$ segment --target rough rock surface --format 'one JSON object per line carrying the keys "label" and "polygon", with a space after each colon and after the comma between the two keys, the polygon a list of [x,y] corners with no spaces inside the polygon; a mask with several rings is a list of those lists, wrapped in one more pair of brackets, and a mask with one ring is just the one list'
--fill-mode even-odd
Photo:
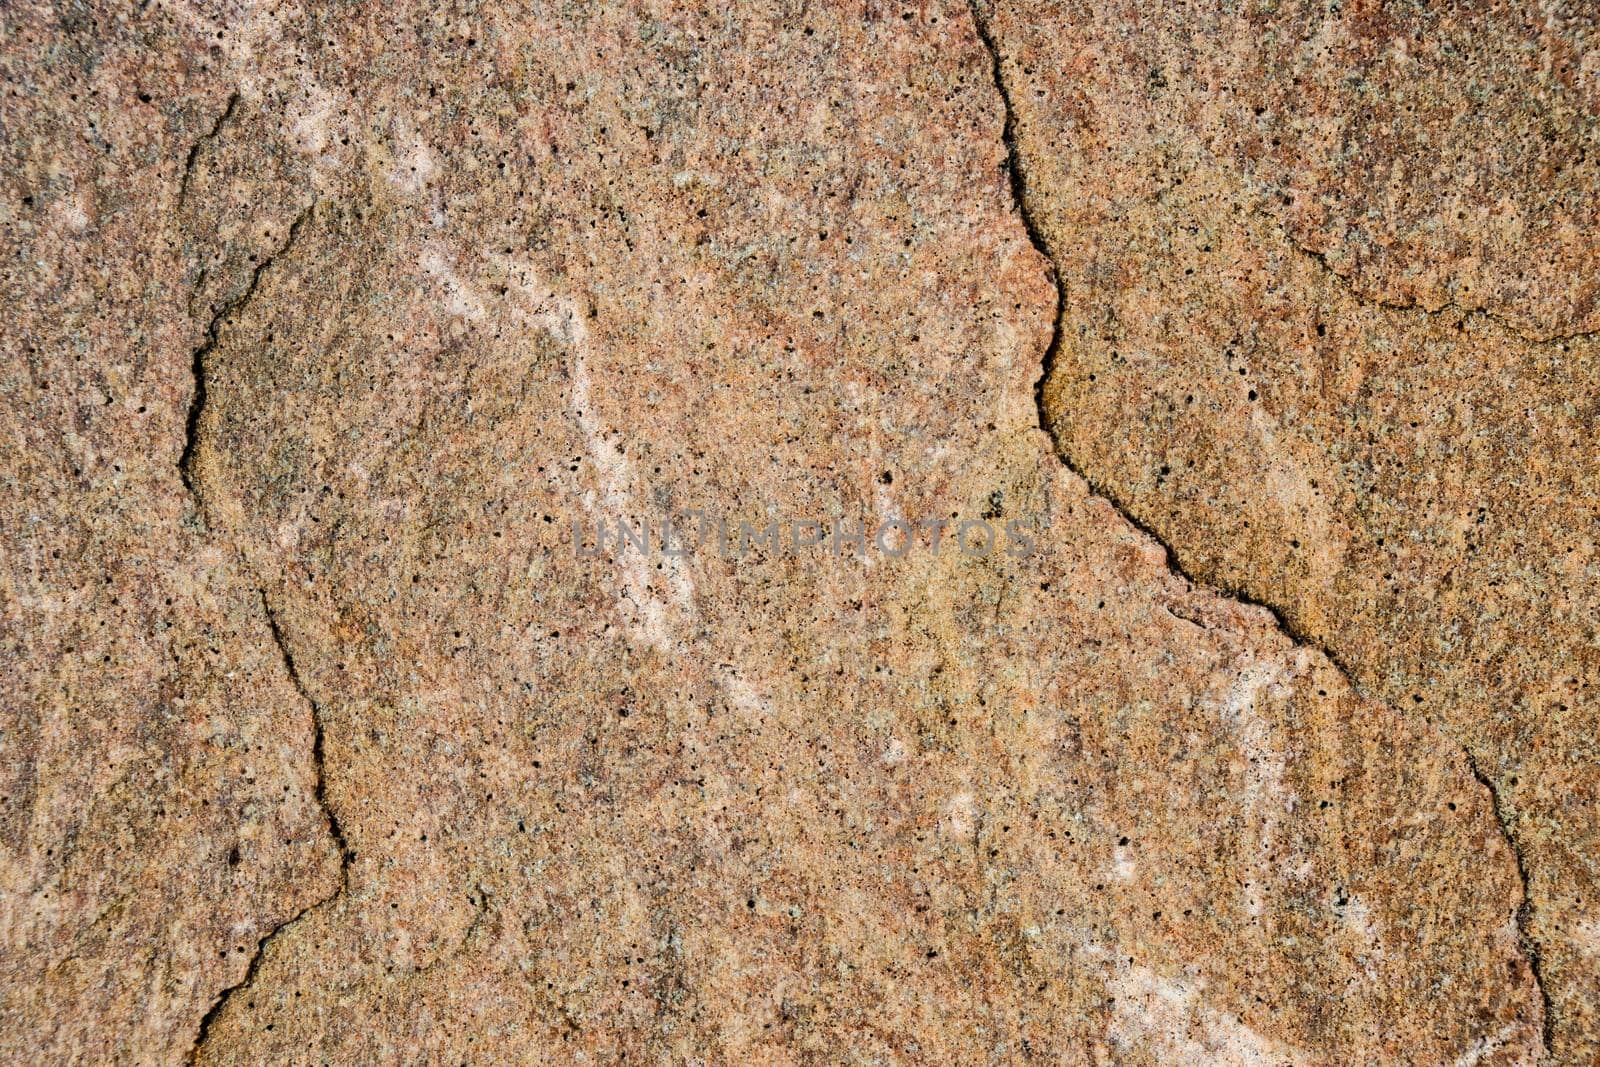
{"label": "rough rock surface", "polygon": [[1596,749],[1600,684],[1600,343],[1593,306],[1600,199],[1600,61],[1591,11],[1405,5],[1248,5],[1231,14],[1132,4],[1004,5],[987,20],[1001,56],[1030,216],[1060,278],[1063,311],[1043,397],[1049,423],[1071,465],[1172,548],[1184,573],[1274,607],[1294,633],[1335,657],[1365,694],[1440,729],[1466,748],[1519,854],[1531,896],[1520,922],[1551,999],[1549,1037],[1563,1062],[1600,1060],[1600,769]]}
{"label": "rough rock surface", "polygon": [[[1210,99],[1171,71],[1125,80],[1149,50],[1195,48],[1182,17],[921,5],[199,5],[5,7],[0,144],[4,152],[0,504],[1,1056],[15,1062],[1518,1063],[1590,1048],[1582,935],[1594,816],[1579,737],[1592,675],[1592,533],[1571,533],[1596,498],[1576,429],[1595,415],[1585,342],[1536,339],[1589,326],[1593,295],[1558,272],[1588,263],[1581,174],[1563,170],[1545,200],[1505,175],[1556,152],[1532,141],[1472,195],[1515,200],[1526,221],[1463,252],[1480,230],[1435,223],[1425,196],[1398,196],[1386,225],[1359,203],[1366,178],[1327,162],[1341,207],[1287,221],[1255,202],[1272,183],[1313,183],[1292,151],[1232,170],[1194,113],[1150,110],[1150,84]],[[1219,383],[1184,421],[1150,411],[1151,384],[1217,375],[1206,333],[1247,331],[1249,375],[1316,350],[1263,353],[1320,312],[1336,344],[1290,422],[1269,429]],[[865,522],[867,544],[582,555],[597,526],[694,510],[738,523]],[[1483,420],[1485,467],[1444,485],[1445,427],[1353,482],[1369,432],[1338,405],[1407,352],[1381,419],[1427,404]],[[1507,469],[1547,479],[1489,521],[1471,563],[1416,534]],[[1244,476],[1328,497],[1293,569],[1273,557]],[[1406,530],[1412,584],[1366,608],[1361,520]],[[1139,493],[1130,472],[1154,447],[1237,453]],[[1283,617],[1194,583],[1073,465],[1177,547],[1184,570],[1272,603]],[[1029,532],[1032,551],[962,552],[960,522]],[[1282,97],[1289,59],[1264,51],[1235,75]],[[871,543],[871,528],[890,519],[945,521],[903,542]],[[1119,395],[1078,369],[1101,357],[1127,377]],[[1410,299],[1485,308],[1481,315],[1373,306]],[[1051,441],[1034,390],[1050,358]],[[1117,137],[1085,132],[1088,114],[1117,114]],[[1332,72],[1324,112],[1355,107]],[[1113,327],[1142,331],[1117,357]]]}

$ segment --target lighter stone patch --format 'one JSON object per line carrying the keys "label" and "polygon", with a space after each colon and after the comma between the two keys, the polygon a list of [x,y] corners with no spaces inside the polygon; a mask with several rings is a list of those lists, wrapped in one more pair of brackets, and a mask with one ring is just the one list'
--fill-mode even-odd
{"label": "lighter stone patch", "polygon": [[974,795],[969,791],[962,791],[952,796],[945,805],[943,821],[943,829],[948,836],[957,840],[970,841],[975,840],[977,823],[977,809]]}
{"label": "lighter stone patch", "polygon": [[1286,657],[1256,661],[1244,668],[1225,694],[1218,710],[1223,725],[1237,744],[1245,763],[1245,784],[1241,796],[1246,812],[1254,823],[1256,840],[1254,863],[1255,876],[1247,886],[1247,909],[1252,916],[1259,917],[1265,910],[1264,887],[1271,882],[1277,866],[1272,858],[1278,843],[1280,819],[1298,799],[1285,787],[1286,753],[1274,738],[1271,722],[1258,708],[1263,696],[1281,701],[1291,696],[1293,681],[1306,669],[1310,655],[1302,648]]}
{"label": "lighter stone patch", "polygon": [[[1378,958],[1384,955],[1381,945],[1381,937],[1377,923],[1370,908],[1362,898],[1352,894],[1342,910],[1341,917],[1344,926],[1362,946],[1364,953],[1369,957]],[[1366,969],[1369,975],[1376,974],[1370,962]]]}
{"label": "lighter stone patch", "polygon": [[[321,157],[333,141],[328,121],[341,101],[319,83],[307,80],[304,86],[306,101],[302,104],[300,113],[291,126],[295,146],[302,153],[312,157]],[[336,165],[336,160],[325,161],[331,165]]]}
{"label": "lighter stone patch", "polygon": [[1589,919],[1578,922],[1573,927],[1569,937],[1570,943],[1583,954],[1591,957],[1600,956],[1600,920]]}
{"label": "lighter stone patch", "polygon": [[1176,1064],[1238,1065],[1280,1067],[1308,1062],[1302,1052],[1266,1038],[1240,1021],[1206,1006],[1201,999],[1204,983],[1164,977],[1144,967],[1130,966],[1107,987],[1116,1000],[1107,1037],[1115,1045],[1126,1048],[1139,1048],[1154,1054],[1158,1062]]}
{"label": "lighter stone patch", "polygon": [[[633,511],[628,487],[631,473],[625,457],[607,435],[592,406],[592,386],[584,344],[576,344],[573,349],[571,404],[585,441],[586,450],[597,472],[600,489],[598,509],[593,490],[586,495],[586,504],[599,523],[624,521]],[[669,604],[651,585],[648,559],[643,552],[619,550],[622,579],[621,596],[633,604],[640,616],[635,630],[645,643],[664,652],[671,652],[677,645],[667,618]],[[565,327],[558,325],[550,327],[553,334],[575,339],[581,333],[581,323],[576,323],[569,309]]]}
{"label": "lighter stone patch", "polygon": [[1263,476],[1275,502],[1291,528],[1300,527],[1304,544],[1311,546],[1305,557],[1320,587],[1329,588],[1342,567],[1348,552],[1349,531],[1336,517],[1327,497],[1316,488],[1316,480],[1295,455],[1291,447],[1279,439],[1272,419],[1258,406],[1251,411],[1250,428],[1260,440],[1264,454],[1269,457]]}
{"label": "lighter stone patch", "polygon": [[1126,847],[1119,846],[1114,851],[1112,873],[1115,878],[1122,881],[1129,881],[1133,879],[1137,870],[1137,866],[1129,856]]}
{"label": "lighter stone patch", "polygon": [[397,149],[394,165],[389,174],[390,183],[407,194],[417,194],[427,185],[436,171],[432,153],[403,116],[396,116],[393,123],[394,139]]}
{"label": "lighter stone patch", "polygon": [[[586,494],[585,504],[598,523],[647,518],[658,525],[663,517],[640,503],[641,496],[633,490],[638,481],[629,460],[614,442],[595,410],[590,361],[593,352],[585,315],[577,300],[542,283],[527,264],[512,256],[492,256],[520,296],[525,309],[517,313],[531,327],[542,330],[572,352],[570,405],[583,437],[586,452],[597,473],[598,491]],[[618,552],[622,582],[619,598],[633,604],[640,618],[631,626],[636,639],[667,654],[683,649],[676,634],[691,623],[696,612],[694,584],[679,557],[659,555],[659,543],[651,550],[658,554],[666,589],[652,582],[654,567],[650,556],[632,549]],[[727,664],[717,670],[734,707],[746,713],[764,714],[770,709],[766,700]]]}
{"label": "lighter stone patch", "polygon": [[485,313],[484,306],[473,288],[459,276],[448,258],[436,248],[430,248],[421,257],[421,266],[426,273],[440,282],[445,292],[444,305],[451,314],[473,321],[483,320]]}
{"label": "lighter stone patch", "polygon": [[1494,1034],[1483,1037],[1453,1061],[1454,1067],[1474,1067],[1488,1057],[1515,1044],[1523,1046],[1516,1051],[1516,1057],[1502,1062],[1520,1065],[1541,1062],[1541,1051],[1540,1037],[1536,1028],[1528,1021],[1515,1021],[1506,1025]]}
{"label": "lighter stone patch", "polygon": [[[594,410],[593,384],[589,366],[591,346],[585,318],[577,301],[537,281],[528,267],[512,257],[494,257],[521,298],[521,306],[512,308],[512,317],[526,328],[544,332],[571,352],[571,406],[590,461],[596,471],[598,488],[586,493],[585,504],[598,522],[613,524],[647,517],[650,510],[637,507],[632,467]],[[672,615],[693,617],[693,586],[677,558],[666,557],[662,561],[668,588],[664,592],[652,583],[652,560],[642,551],[632,548],[616,551],[622,581],[618,599],[634,607],[630,629],[637,641],[666,653],[679,651]],[[442,283],[445,306],[450,313],[475,321],[485,318],[486,309],[474,286],[459,275],[448,255],[435,243],[421,257],[422,270]],[[725,679],[734,705],[750,711],[763,705],[737,677]]]}

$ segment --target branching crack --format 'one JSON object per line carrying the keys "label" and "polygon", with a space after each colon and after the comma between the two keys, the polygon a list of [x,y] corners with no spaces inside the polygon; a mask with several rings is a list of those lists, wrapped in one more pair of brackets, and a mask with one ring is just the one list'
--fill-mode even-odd
{"label": "branching crack", "polygon": [[191,356],[193,387],[186,422],[185,442],[178,461],[180,477],[204,516],[204,501],[192,469],[199,430],[199,425],[207,400],[207,358],[218,342],[221,326],[229,317],[243,308],[254,295],[265,272],[294,245],[304,224],[311,216],[316,206],[313,202],[293,220],[283,243],[256,264],[244,288],[214,311],[201,342]]}
{"label": "branching crack", "polygon": [[[1261,609],[1274,620],[1279,630],[1296,644],[1321,654],[1337,669],[1353,690],[1370,699],[1377,699],[1356,682],[1356,675],[1333,650],[1297,627],[1279,607],[1264,602],[1229,583],[1203,580],[1187,572],[1175,549],[1158,532],[1137,518],[1131,508],[1109,487],[1099,484],[1075,462],[1050,423],[1043,393],[1055,366],[1062,340],[1065,314],[1065,291],[1055,257],[1031,208],[1016,130],[1016,111],[1006,82],[1000,53],[980,0],[968,0],[976,34],[990,56],[993,82],[1004,107],[1002,138],[1006,153],[1005,163],[1014,204],[1031,244],[1043,259],[1057,298],[1051,335],[1043,356],[1041,373],[1034,386],[1040,428],[1050,437],[1056,457],[1086,484],[1090,492],[1108,502],[1128,524],[1163,549],[1168,567],[1192,586],[1211,589],[1238,602]],[[1516,916],[1521,947],[1528,960],[1543,1007],[1543,1044],[1547,1053],[1551,1051],[1555,1018],[1552,1002],[1544,982],[1538,945],[1528,932],[1533,908],[1524,858],[1492,781],[1481,773],[1470,750],[1461,745],[1462,752],[1474,776],[1488,792],[1498,826],[1515,856],[1522,898]],[[1296,250],[1313,258],[1354,294],[1349,282],[1334,271],[1322,255],[1290,242]],[[1487,311],[1474,311],[1521,336],[1516,329]],[[1583,334],[1551,339],[1551,343],[1580,339],[1600,334]],[[1356,293],[1356,298],[1368,303],[1379,303]],[[1382,304],[1416,310],[1405,305]]]}
{"label": "branching crack", "polygon": [[[323,813],[340,855],[340,883],[330,894],[301,908],[295,915],[268,931],[258,939],[244,974],[239,980],[220,991],[202,1018],[188,1058],[191,1064],[197,1062],[198,1056],[209,1035],[210,1028],[234,992],[252,984],[268,944],[312,912],[334,901],[349,888],[351,865],[355,857],[349,846],[336,813],[327,800],[323,750],[325,733],[321,707],[306,688],[285,638],[277,616],[264,590],[258,590],[268,627],[291,683],[312,712],[313,724],[312,758],[315,776],[314,795]],[[487,896],[480,887],[480,916],[487,903]]]}

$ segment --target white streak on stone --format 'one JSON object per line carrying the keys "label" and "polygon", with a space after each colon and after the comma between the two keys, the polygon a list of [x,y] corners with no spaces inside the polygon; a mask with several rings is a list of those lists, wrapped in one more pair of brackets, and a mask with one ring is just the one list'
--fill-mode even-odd
{"label": "white streak on stone", "polygon": [[474,321],[482,320],[485,315],[484,305],[473,288],[459,276],[448,258],[436,248],[430,247],[422,255],[420,263],[426,273],[440,282],[446,295],[445,306],[451,314]]}
{"label": "white streak on stone", "polygon": [[389,174],[390,183],[407,194],[416,194],[426,186],[436,171],[432,153],[403,116],[396,116],[393,123],[393,135],[397,150],[394,165]]}
{"label": "white streak on stone", "polygon": [[1237,1019],[1206,1006],[1202,1000],[1203,982],[1166,978],[1147,968],[1131,965],[1108,986],[1115,1001],[1108,1037],[1117,1046],[1153,1053],[1156,1062],[1171,1064],[1239,1065],[1243,1067],[1280,1067],[1308,1062],[1303,1053],[1261,1035]]}
{"label": "white streak on stone", "polygon": [[1309,658],[1304,650],[1297,650],[1287,658],[1260,660],[1245,667],[1225,694],[1218,710],[1222,723],[1237,744],[1245,761],[1245,785],[1241,797],[1256,834],[1254,876],[1247,887],[1247,909],[1252,916],[1260,917],[1265,909],[1264,889],[1272,881],[1277,868],[1273,860],[1282,816],[1292,808],[1296,798],[1285,787],[1286,753],[1275,740],[1269,719],[1258,708],[1263,696],[1283,700],[1290,695],[1294,679],[1305,670]]}

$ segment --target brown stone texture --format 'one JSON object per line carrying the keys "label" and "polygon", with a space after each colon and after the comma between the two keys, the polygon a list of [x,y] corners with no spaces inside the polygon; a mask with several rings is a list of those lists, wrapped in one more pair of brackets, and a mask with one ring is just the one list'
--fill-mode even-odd
{"label": "brown stone texture", "polygon": [[[3,7],[0,447],[0,1059],[32,1063],[1527,1063],[1592,1059],[1593,841],[1594,412],[1590,222],[1583,28],[1569,18],[1330,12],[921,4],[110,4]],[[867,544],[582,553],[597,525],[699,511],[737,526],[809,520],[867,527]],[[888,519],[944,522],[891,553],[870,536]],[[960,551],[960,522],[1025,533],[983,554]],[[1426,73],[1386,88],[1396,38]]]}
{"label": "brown stone texture", "polygon": [[1562,1062],[1600,1062],[1600,768],[1596,753],[1600,599],[1600,344],[1594,310],[1600,72],[1592,10],[1556,5],[1537,13],[1510,5],[1246,4],[1231,12],[1133,4],[1002,6],[987,22],[1002,56],[1030,216],[1060,278],[1063,313],[1043,397],[1049,423],[1070,464],[1172,548],[1184,573],[1275,608],[1293,632],[1336,658],[1363,692],[1459,741],[1492,790],[1530,886],[1522,924],[1551,1000],[1550,1037]]}

